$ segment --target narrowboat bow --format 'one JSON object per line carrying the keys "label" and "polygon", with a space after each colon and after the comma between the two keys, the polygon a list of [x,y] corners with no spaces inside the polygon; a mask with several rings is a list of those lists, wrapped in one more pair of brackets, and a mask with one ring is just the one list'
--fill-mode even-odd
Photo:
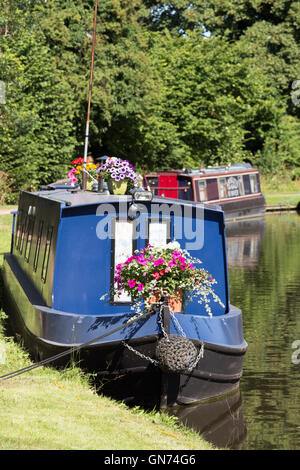
{"label": "narrowboat bow", "polygon": [[[158,406],[163,407],[193,403],[230,392],[238,387],[247,345],[243,336],[241,311],[230,304],[228,284],[224,214],[220,207],[188,201],[157,197],[150,200],[129,196],[119,196],[69,188],[52,188],[33,193],[21,191],[16,222],[13,227],[11,252],[5,255],[3,272],[5,309],[16,332],[23,336],[25,344],[38,361],[88,342],[88,346],[80,349],[80,364],[97,373],[104,385],[104,390],[112,390],[116,398],[127,400],[131,397],[154,400]],[[109,298],[107,302],[100,300],[103,294],[109,292],[114,282],[115,266],[126,257],[150,243],[154,245],[175,239],[202,261],[203,265],[217,281],[216,292],[224,306],[213,302],[211,318],[203,306],[194,300],[181,312],[174,314],[163,304],[158,304],[147,318],[139,319],[129,326],[122,328],[136,313],[130,298]],[[200,354],[193,368],[179,372],[168,372],[157,364],[157,347],[164,333],[168,335],[185,336],[201,353],[204,345],[204,356]],[[107,333],[106,337],[97,341],[92,340]]]}

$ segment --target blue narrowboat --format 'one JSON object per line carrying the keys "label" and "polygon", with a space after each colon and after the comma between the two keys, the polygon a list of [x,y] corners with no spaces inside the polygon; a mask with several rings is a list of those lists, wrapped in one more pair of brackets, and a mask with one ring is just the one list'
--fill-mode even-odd
{"label": "blue narrowboat", "polygon": [[[132,397],[154,400],[160,408],[195,403],[207,398],[221,396],[238,389],[247,344],[243,336],[241,311],[230,303],[227,264],[224,213],[219,206],[156,196],[144,190],[122,196],[67,187],[49,186],[37,192],[21,191],[18,209],[13,225],[11,251],[4,256],[4,305],[15,331],[21,336],[37,362],[74,348],[81,365],[95,372],[103,384],[103,391],[112,390],[117,399],[128,400]],[[200,258],[205,268],[217,281],[215,291],[223,303],[213,303],[211,317],[203,305],[193,300],[184,310],[174,315],[164,303],[156,305],[145,315],[136,312],[131,298],[109,297],[105,302],[101,297],[110,291],[115,281],[114,276],[116,264],[148,244],[167,243],[176,239],[182,249],[187,249],[196,257]],[[164,334],[184,337],[200,352],[193,366],[179,372],[165,369],[157,362],[157,347]],[[58,366],[65,363],[68,356],[55,360]]]}

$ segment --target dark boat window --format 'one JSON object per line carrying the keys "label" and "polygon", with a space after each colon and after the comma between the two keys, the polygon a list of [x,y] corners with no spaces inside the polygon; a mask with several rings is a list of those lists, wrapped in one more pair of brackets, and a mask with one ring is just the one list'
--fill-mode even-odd
{"label": "dark boat window", "polygon": [[178,176],[178,198],[180,199],[192,201],[195,199],[194,196],[193,191],[192,182],[191,178],[188,177]]}
{"label": "dark boat window", "polygon": [[28,215],[24,216],[22,223],[21,236],[21,238],[19,248],[20,253],[22,254],[24,243],[24,242],[28,228],[29,220],[29,216]]}
{"label": "dark boat window", "polygon": [[41,277],[44,282],[46,282],[48,267],[50,253],[51,241],[52,239],[53,227],[49,226],[47,232],[47,236],[45,248],[43,261],[42,272]]}
{"label": "dark boat window", "polygon": [[22,223],[23,211],[22,209],[18,211],[17,221],[16,232],[15,243],[16,249],[19,250],[21,238],[21,231]]}
{"label": "dark boat window", "polygon": [[35,251],[34,262],[34,271],[38,270],[37,269],[39,256],[41,241],[43,229],[43,226],[44,222],[42,221],[40,221],[38,231],[38,235],[36,247]]}
{"label": "dark boat window", "polygon": [[217,178],[210,178],[208,179],[207,180],[207,200],[210,201],[216,200],[219,199],[219,194],[218,189]]}
{"label": "dark boat window", "polygon": [[29,260],[31,248],[35,219],[35,207],[30,206],[30,212],[28,217],[27,234],[25,250],[25,252],[24,256],[26,261],[29,262]]}
{"label": "dark boat window", "polygon": [[148,176],[146,180],[146,186],[149,187],[150,191],[151,189],[153,193],[153,195],[158,195],[158,191],[159,181],[157,176]]}
{"label": "dark boat window", "polygon": [[251,194],[250,178],[249,174],[245,174],[247,175],[243,175],[243,177],[244,191],[245,195]]}

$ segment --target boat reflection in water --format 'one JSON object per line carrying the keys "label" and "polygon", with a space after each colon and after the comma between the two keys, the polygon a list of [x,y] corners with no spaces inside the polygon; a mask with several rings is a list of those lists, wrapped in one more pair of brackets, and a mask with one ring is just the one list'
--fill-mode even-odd
{"label": "boat reflection in water", "polygon": [[[185,425],[199,432],[204,439],[209,442],[220,448],[241,449],[247,435],[247,431],[242,411],[242,402],[240,390],[238,389],[230,394],[224,395],[218,399],[211,399],[194,406],[179,407],[168,410],[169,414],[174,415]],[[226,231],[227,259],[229,267],[233,267],[242,268],[250,270],[254,269],[258,266],[261,250],[262,241],[264,237],[266,224],[265,217],[236,221],[226,221]]]}
{"label": "boat reflection in water", "polygon": [[254,268],[258,265],[259,261],[262,240],[265,233],[265,226],[266,224],[265,217],[239,221],[226,222],[227,261],[229,266],[235,267]]}
{"label": "boat reflection in water", "polygon": [[219,448],[226,448],[236,450],[241,449],[247,435],[247,431],[242,411],[242,400],[240,390],[236,391],[221,398],[217,399],[211,399],[194,406],[189,406],[172,408],[168,413],[177,417],[182,424],[197,431],[207,441]]}

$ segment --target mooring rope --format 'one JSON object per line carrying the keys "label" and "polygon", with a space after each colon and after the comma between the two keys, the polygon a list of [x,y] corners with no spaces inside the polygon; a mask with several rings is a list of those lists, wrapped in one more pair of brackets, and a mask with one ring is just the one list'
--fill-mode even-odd
{"label": "mooring rope", "polygon": [[300,196],[300,193],[296,194],[293,196],[293,197],[286,200],[281,201],[279,204],[287,204]]}
{"label": "mooring rope", "polygon": [[49,358],[47,358],[31,365],[26,367],[0,376],[0,380],[7,380],[9,379],[30,371],[42,366],[50,362],[52,362],[65,356],[71,354],[100,340],[129,326],[135,322],[145,318],[150,315],[154,314],[155,310],[150,309],[146,313],[134,317],[124,324],[89,341],[76,346],[62,352]]}

